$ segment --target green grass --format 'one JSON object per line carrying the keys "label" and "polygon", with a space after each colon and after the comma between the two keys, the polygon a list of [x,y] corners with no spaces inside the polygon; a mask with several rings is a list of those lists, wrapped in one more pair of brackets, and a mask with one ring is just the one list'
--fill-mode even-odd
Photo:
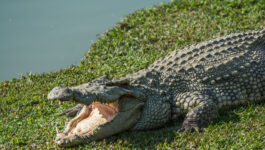
{"label": "green grass", "polygon": [[[49,101],[46,97],[49,91],[54,87],[59,85],[70,86],[81,84],[108,73],[112,77],[119,77],[131,72],[144,68],[160,57],[165,55],[174,49],[178,49],[186,45],[196,43],[204,40],[229,34],[235,32],[242,32],[265,27],[265,0],[226,0],[222,1],[216,0],[184,0],[163,4],[147,9],[140,10],[127,16],[114,27],[108,31],[94,43],[81,61],[81,66],[74,66],[51,73],[35,74],[28,74],[17,79],[0,82],[0,149],[21,148],[29,149],[44,148],[59,148],[52,143],[56,133],[55,127],[63,129],[66,118],[57,116],[61,111],[74,105],[74,103],[69,102],[62,105]],[[252,104],[232,110],[223,112],[222,111],[220,119],[205,129],[200,133],[177,133],[175,129],[180,123],[172,123],[161,129],[143,132],[125,132],[119,135],[103,140],[80,146],[77,148],[120,149],[142,148],[157,149],[245,149],[265,149],[265,104]]]}

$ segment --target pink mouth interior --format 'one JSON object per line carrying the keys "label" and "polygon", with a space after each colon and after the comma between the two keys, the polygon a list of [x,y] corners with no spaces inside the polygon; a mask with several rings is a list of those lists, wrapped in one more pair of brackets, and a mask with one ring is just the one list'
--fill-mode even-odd
{"label": "pink mouth interior", "polygon": [[80,112],[80,114],[68,123],[67,128],[64,132],[65,135],[67,136],[71,136],[76,135],[83,136],[88,134],[94,131],[98,126],[103,124],[111,120],[118,112],[118,104],[104,104],[97,102],[95,102],[85,108]]}

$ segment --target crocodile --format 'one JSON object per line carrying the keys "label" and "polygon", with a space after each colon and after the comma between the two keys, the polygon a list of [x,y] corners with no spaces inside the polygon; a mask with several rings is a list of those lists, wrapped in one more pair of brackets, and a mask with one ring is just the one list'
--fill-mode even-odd
{"label": "crocodile", "polygon": [[176,120],[180,117],[185,118],[178,131],[199,131],[218,118],[220,110],[250,103],[265,102],[265,28],[259,30],[241,33],[235,33],[225,36],[215,38],[174,51],[159,59],[146,68],[119,78],[109,79],[106,75],[79,86],[69,87],[60,86],[53,88],[48,95],[48,99],[52,100],[69,101],[74,101],[78,104],[74,107],[63,111],[61,114],[73,117],[67,124],[63,132],[57,131],[55,143],[63,147],[67,147],[102,139],[128,130],[135,131],[153,129],[161,127],[170,121]]}

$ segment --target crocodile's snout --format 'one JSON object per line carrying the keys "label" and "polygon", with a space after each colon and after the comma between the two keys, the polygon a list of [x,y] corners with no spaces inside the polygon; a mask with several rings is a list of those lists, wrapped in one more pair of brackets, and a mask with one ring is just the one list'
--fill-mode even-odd
{"label": "crocodile's snout", "polygon": [[58,86],[54,88],[53,88],[51,92],[48,94],[47,98],[51,100],[57,100],[57,99],[61,101],[64,101],[69,100],[73,98],[73,91],[70,89],[66,87],[62,86]]}

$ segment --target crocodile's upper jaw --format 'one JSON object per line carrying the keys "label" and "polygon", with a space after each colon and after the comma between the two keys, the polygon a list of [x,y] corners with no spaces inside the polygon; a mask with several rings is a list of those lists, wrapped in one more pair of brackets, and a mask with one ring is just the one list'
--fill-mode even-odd
{"label": "crocodile's upper jaw", "polygon": [[88,106],[84,106],[81,112],[74,118],[67,123],[66,127],[62,133],[57,133],[55,141],[59,146],[66,147],[71,146],[90,141],[102,139],[129,129],[133,127],[137,122],[140,116],[141,112],[141,108],[143,107],[144,103],[134,98],[130,97],[122,97],[114,103],[110,104],[103,104],[99,102],[94,102]]}

